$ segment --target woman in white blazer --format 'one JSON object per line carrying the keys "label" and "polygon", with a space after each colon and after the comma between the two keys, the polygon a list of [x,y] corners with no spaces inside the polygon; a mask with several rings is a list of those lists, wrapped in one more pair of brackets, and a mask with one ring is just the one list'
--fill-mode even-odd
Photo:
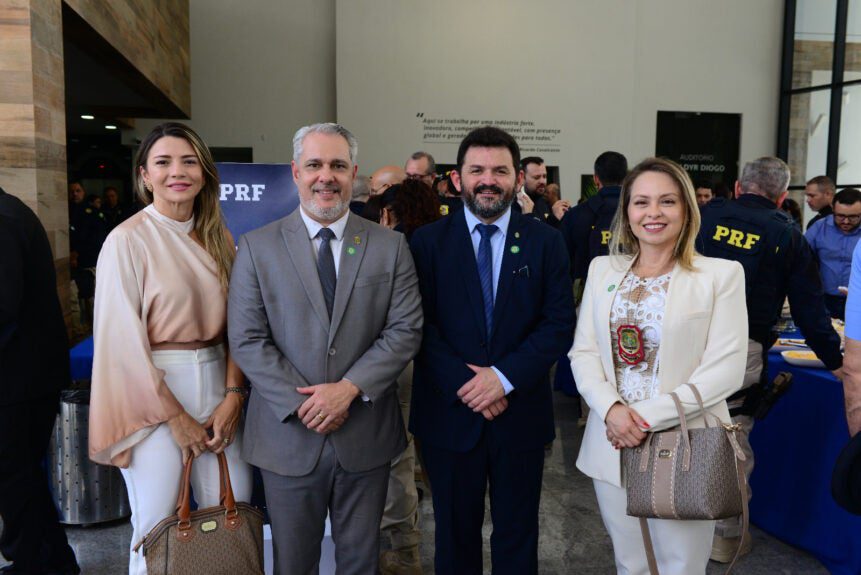
{"label": "woman in white blazer", "polygon": [[[670,392],[675,391],[683,404],[691,428],[703,426],[692,390],[684,383],[696,384],[707,409],[725,422],[731,421],[725,399],[740,388],[744,375],[748,341],[743,268],[736,262],[699,256],[693,246],[701,223],[692,182],[682,167],[668,160],[649,158],[634,168],[623,183],[619,207],[614,222],[610,256],[596,258],[590,266],[573,347],[569,356],[579,391],[591,409],[576,466],[593,480],[602,518],[613,542],[617,571],[622,574],[649,574],[638,518],[626,516],[626,497],[619,450],[638,446],[649,432],[674,427],[680,423]],[[648,520],[661,575],[704,573],[710,554],[715,521]]]}

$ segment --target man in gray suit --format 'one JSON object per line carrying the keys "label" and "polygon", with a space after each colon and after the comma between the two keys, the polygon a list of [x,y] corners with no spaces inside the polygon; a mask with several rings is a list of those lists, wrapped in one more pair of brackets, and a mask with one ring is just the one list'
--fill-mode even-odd
{"label": "man in gray suit", "polygon": [[243,442],[243,458],[261,468],[272,525],[276,574],[301,575],[317,573],[326,514],[331,516],[338,574],[375,574],[378,566],[379,527],[385,501],[390,460],[405,449],[405,436],[396,391],[396,379],[420,347],[422,313],[413,261],[404,236],[359,218],[349,211],[357,147],[355,136],[338,124],[317,124],[300,129],[294,137],[293,176],[299,190],[300,207],[287,217],[242,236],[231,278],[228,317],[230,352],[252,385]]}

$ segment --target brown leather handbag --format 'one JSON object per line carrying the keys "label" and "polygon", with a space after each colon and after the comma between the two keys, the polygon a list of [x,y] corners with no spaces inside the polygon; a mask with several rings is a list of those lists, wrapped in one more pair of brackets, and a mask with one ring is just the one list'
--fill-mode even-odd
{"label": "brown leather handbag", "polygon": [[[736,438],[739,426],[726,424],[705,409],[700,393],[694,385],[686,384],[691,388],[700,408],[706,427],[688,430],[685,414],[678,396],[670,392],[679,414],[680,426],[666,431],[649,433],[641,446],[623,451],[623,462],[627,493],[627,514],[639,518],[651,574],[659,575],[646,518],[686,520],[713,520],[743,515],[743,534],[748,528],[748,490],[742,462],[746,459]],[[741,543],[727,572],[732,570],[741,548]]]}
{"label": "brown leather handbag", "polygon": [[225,455],[218,454],[220,480],[220,505],[194,511],[190,510],[190,481],[193,458],[189,459],[185,467],[175,514],[159,522],[134,548],[135,553],[142,546],[149,575],[233,575],[238,574],[263,575],[263,513],[249,504],[235,502]]}

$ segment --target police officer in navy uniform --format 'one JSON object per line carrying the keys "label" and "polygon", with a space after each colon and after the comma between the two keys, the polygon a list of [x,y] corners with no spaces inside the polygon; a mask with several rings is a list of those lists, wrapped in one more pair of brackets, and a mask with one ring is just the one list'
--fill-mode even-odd
{"label": "police officer in navy uniform", "polygon": [[99,253],[107,235],[107,227],[102,213],[87,204],[85,200],[86,194],[79,181],[71,181],[69,185],[70,262],[72,278],[77,286],[82,323],[92,326],[92,305],[95,289],[95,269]]}
{"label": "police officer in navy uniform", "polygon": [[572,278],[579,288],[577,292],[582,292],[590,263],[595,257],[608,255],[612,221],[618,206],[622,182],[627,174],[628,164],[624,155],[613,151],[603,152],[595,161],[593,178],[599,192],[574,209],[568,211],[562,220],[560,229],[564,236],[571,260]]}
{"label": "police officer in navy uniform", "polygon": [[[702,208],[702,223],[696,246],[703,255],[739,261],[745,270],[749,331],[749,349],[747,370],[742,390],[728,400],[734,422],[741,425],[740,442],[747,457],[745,465],[748,478],[753,467],[753,453],[747,438],[753,426],[753,414],[764,391],[767,379],[766,355],[776,338],[773,330],[780,316],[784,301],[788,297],[793,320],[800,329],[810,347],[838,379],[842,379],[842,360],[839,337],[832,327],[824,302],[822,285],[811,248],[790,217],[778,208],[786,197],[790,176],[789,168],[782,160],[772,157],[764,157],[748,163],[744,168],[741,179],[735,186],[736,201],[716,198]],[[711,559],[721,562],[730,562],[739,543],[743,543],[743,553],[750,550],[750,533],[741,533],[741,523],[737,517],[717,522]]]}

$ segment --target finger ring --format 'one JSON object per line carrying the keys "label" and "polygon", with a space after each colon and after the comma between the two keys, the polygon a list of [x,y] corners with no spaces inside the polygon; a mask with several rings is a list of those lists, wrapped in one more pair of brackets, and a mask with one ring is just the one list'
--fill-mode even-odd
{"label": "finger ring", "polygon": [[319,414],[318,412],[317,418],[321,419],[321,420],[325,419],[326,416],[321,412]]}

